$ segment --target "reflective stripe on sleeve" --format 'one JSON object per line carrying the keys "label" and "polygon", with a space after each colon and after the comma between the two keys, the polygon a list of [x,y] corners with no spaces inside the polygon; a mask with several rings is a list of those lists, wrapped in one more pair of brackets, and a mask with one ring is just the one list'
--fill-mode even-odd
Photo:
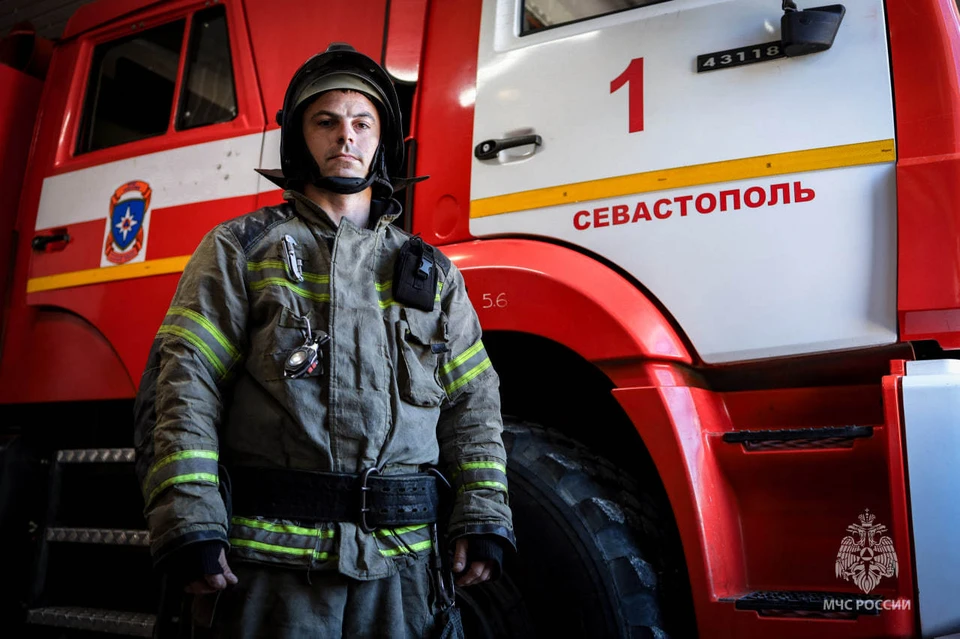
{"label": "reflective stripe on sleeve", "polygon": [[168,311],[168,315],[178,315],[192,320],[204,328],[228,354],[231,359],[236,359],[240,357],[240,353],[226,338],[213,323],[198,313],[185,307],[171,307]]}
{"label": "reflective stripe on sleeve", "polygon": [[166,334],[176,336],[194,346],[210,364],[219,377],[224,377],[231,367],[241,356],[239,351],[210,320],[193,310],[183,307],[170,307],[159,330],[158,335]]}
{"label": "reflective stripe on sleeve", "polygon": [[491,367],[491,363],[483,345],[482,340],[478,340],[475,344],[442,366],[440,370],[440,378],[448,395],[459,389]]}
{"label": "reflective stripe on sleeve", "polygon": [[179,337],[192,345],[199,350],[219,376],[222,377],[226,375],[226,369],[222,362],[211,348],[199,337],[192,332],[179,326],[174,326],[162,325],[158,331],[158,335],[165,334],[169,334]]}
{"label": "reflective stripe on sleeve", "polygon": [[159,494],[169,487],[180,483],[202,483],[218,485],[218,455],[215,451],[203,450],[186,450],[164,456],[155,463],[148,472],[142,486],[145,504],[149,507]]}
{"label": "reflective stripe on sleeve", "polygon": [[468,491],[488,489],[506,493],[508,490],[507,485],[506,468],[503,462],[496,461],[473,461],[459,464],[451,476],[458,495]]}

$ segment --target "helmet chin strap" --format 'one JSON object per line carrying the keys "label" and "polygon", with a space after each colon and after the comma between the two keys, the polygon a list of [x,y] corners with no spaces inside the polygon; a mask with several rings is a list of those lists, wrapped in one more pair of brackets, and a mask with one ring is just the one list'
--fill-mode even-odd
{"label": "helmet chin strap", "polygon": [[[372,186],[383,186],[385,182],[389,185],[387,181],[378,177],[387,175],[381,144],[377,150],[369,172],[366,178],[359,178],[324,176],[320,174],[319,168],[315,162],[311,162],[310,173],[310,182],[316,187],[339,194],[353,194],[361,192]],[[387,198],[392,194],[392,185],[386,195]]]}
{"label": "helmet chin strap", "polygon": [[361,192],[371,186],[374,182],[375,176],[372,174],[365,178],[357,178],[335,177],[320,176],[313,179],[312,183],[319,188],[339,194],[353,194]]}

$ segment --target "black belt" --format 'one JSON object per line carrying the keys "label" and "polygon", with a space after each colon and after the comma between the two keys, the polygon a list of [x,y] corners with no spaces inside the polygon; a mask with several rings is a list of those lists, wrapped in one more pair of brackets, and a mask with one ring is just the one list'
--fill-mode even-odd
{"label": "black belt", "polygon": [[382,475],[373,467],[360,475],[248,467],[234,467],[229,469],[233,513],[314,522],[356,522],[366,533],[381,528],[388,528],[436,522],[438,516],[439,498],[437,479],[433,474]]}

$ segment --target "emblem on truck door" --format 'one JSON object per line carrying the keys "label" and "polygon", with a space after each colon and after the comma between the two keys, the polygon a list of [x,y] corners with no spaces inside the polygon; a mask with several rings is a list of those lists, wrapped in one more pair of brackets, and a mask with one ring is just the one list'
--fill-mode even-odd
{"label": "emblem on truck door", "polygon": [[143,248],[145,220],[151,197],[151,188],[145,181],[135,180],[120,186],[111,197],[104,251],[104,256],[111,264],[125,264],[138,256]]}

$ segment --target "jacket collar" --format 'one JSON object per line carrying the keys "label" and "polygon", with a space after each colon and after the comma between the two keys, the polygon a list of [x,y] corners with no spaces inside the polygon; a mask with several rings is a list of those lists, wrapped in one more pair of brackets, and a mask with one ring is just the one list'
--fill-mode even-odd
{"label": "jacket collar", "polygon": [[[283,191],[283,199],[294,205],[296,212],[310,222],[335,233],[337,226],[332,220],[327,212],[301,192],[291,189]],[[372,200],[367,228],[376,232],[380,231],[392,222],[400,215],[402,208],[398,201],[392,198],[388,200]]]}

